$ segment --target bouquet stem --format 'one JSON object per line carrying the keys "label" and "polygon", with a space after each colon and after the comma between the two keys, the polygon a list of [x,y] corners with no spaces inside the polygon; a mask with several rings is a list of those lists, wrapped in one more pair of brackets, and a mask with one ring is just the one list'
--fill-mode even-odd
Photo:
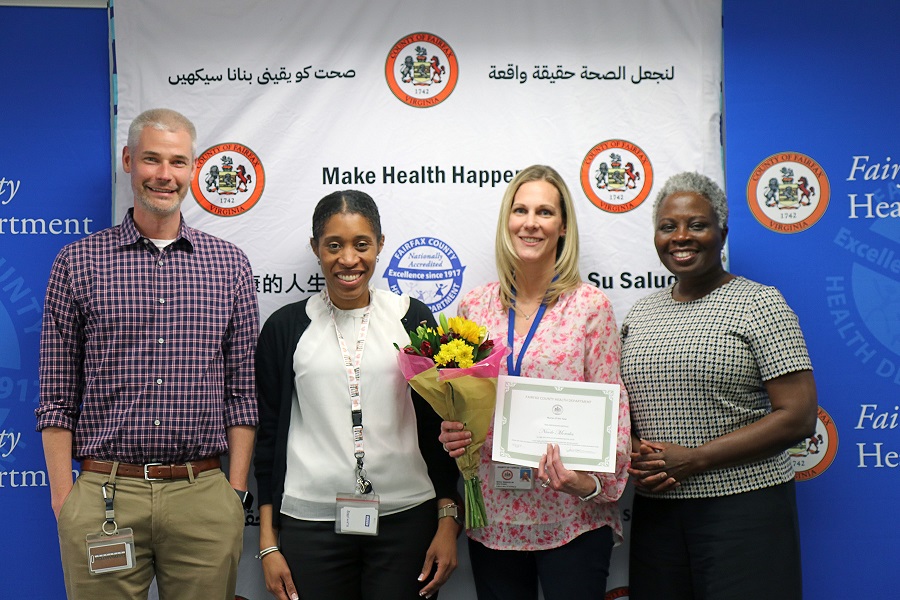
{"label": "bouquet stem", "polygon": [[465,525],[466,529],[470,529],[484,527],[487,523],[486,509],[481,489],[481,483],[479,478],[476,474],[473,478],[464,480],[465,506]]}

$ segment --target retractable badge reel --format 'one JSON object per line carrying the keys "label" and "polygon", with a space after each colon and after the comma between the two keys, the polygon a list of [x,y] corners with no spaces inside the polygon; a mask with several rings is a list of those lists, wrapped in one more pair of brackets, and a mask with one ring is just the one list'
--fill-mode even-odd
{"label": "retractable badge reel", "polygon": [[345,493],[338,493],[336,497],[336,508],[335,531],[339,534],[370,535],[374,536],[378,535],[378,523],[379,497],[374,492],[371,482],[367,479],[366,472],[362,465],[362,457],[357,457],[357,477],[356,488],[353,492]]}
{"label": "retractable badge reel", "polygon": [[87,556],[89,572],[94,575],[130,569],[134,567],[134,537],[132,528],[119,528],[115,520],[114,509],[114,502],[116,487],[114,483],[104,483],[101,487],[105,508],[105,519],[101,526],[101,532],[86,535]]}

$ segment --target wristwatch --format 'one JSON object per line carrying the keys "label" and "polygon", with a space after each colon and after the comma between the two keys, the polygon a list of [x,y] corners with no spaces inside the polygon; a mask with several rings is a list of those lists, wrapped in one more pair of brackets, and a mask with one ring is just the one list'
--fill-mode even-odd
{"label": "wristwatch", "polygon": [[459,515],[458,505],[454,502],[438,508],[438,521],[442,518],[448,517],[452,517],[454,521],[458,524],[462,525],[462,521],[460,520]]}
{"label": "wristwatch", "polygon": [[250,491],[235,490],[245,510],[250,510],[252,507],[254,497]]}
{"label": "wristwatch", "polygon": [[600,494],[602,490],[601,482],[597,476],[592,473],[587,473],[593,480],[595,484],[595,488],[593,492],[585,496],[580,496],[579,498],[582,502],[586,502],[594,498]]}

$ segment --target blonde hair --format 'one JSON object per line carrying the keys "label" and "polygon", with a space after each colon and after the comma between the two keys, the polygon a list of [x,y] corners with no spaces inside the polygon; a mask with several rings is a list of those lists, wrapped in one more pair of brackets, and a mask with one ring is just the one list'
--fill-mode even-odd
{"label": "blonde hair", "polygon": [[557,245],[554,269],[556,278],[549,286],[543,300],[548,304],[556,301],[561,294],[580,285],[582,281],[578,268],[579,246],[578,232],[573,201],[567,185],[556,170],[546,165],[532,165],[518,172],[505,191],[500,209],[495,240],[495,258],[500,287],[500,299],[503,306],[508,309],[512,304],[513,290],[515,286],[515,277],[520,265],[519,259],[515,252],[509,230],[509,221],[514,197],[522,184],[534,181],[544,181],[554,186],[559,194],[563,224],[567,233],[560,237]]}

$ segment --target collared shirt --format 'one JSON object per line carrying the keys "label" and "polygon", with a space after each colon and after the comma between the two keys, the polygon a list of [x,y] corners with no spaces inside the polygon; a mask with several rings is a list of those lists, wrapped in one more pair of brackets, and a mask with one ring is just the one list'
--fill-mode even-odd
{"label": "collared shirt", "polygon": [[40,402],[36,412],[38,429],[60,427],[74,431],[73,456],[134,463],[187,461],[227,453],[226,427],[257,424],[254,359],[259,320],[254,280],[248,259],[237,246],[182,224],[177,239],[162,250],[136,230],[131,210],[120,224],[63,247],[53,265],[47,288],[40,348]]}

